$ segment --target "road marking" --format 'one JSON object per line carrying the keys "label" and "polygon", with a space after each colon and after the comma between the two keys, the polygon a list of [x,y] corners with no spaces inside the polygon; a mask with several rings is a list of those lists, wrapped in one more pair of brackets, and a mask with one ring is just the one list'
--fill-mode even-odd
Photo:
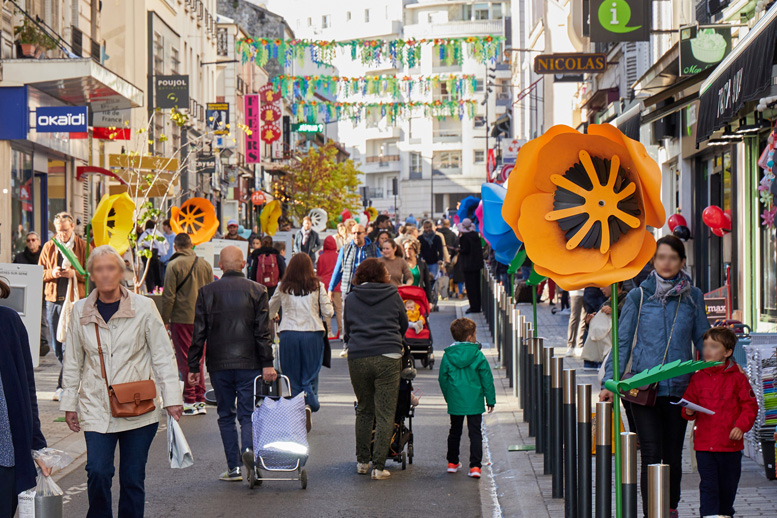
{"label": "road marking", "polygon": [[502,512],[497,493],[494,474],[491,454],[485,421],[482,422],[482,433],[486,464],[488,466],[487,473],[487,486],[486,490],[490,496],[492,512],[492,518],[502,518]]}

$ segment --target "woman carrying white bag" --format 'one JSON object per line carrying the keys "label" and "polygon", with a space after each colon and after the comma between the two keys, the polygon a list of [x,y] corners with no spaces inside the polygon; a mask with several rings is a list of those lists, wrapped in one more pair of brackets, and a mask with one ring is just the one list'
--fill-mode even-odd
{"label": "woman carrying white bag", "polygon": [[[183,412],[181,391],[173,348],[155,304],[151,299],[130,292],[120,285],[125,269],[124,261],[111,246],[99,246],[90,255],[86,267],[97,288],[88,297],[75,303],[68,331],[63,374],[63,391],[60,402],[68,427],[75,432],[84,431],[87,450],[87,462],[89,511],[86,518],[112,516],[111,489],[115,468],[115,453],[118,444],[121,468],[119,516],[143,517],[145,496],[144,483],[148,452],[158,428],[160,406],[164,406],[169,416],[177,420]],[[162,405],[157,397],[160,392],[163,399]]]}

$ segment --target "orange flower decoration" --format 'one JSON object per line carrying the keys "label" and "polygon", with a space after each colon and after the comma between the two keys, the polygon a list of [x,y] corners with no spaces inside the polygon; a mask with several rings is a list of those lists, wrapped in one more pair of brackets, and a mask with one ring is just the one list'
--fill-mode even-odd
{"label": "orange flower decoration", "polygon": [[538,274],[549,277],[565,290],[573,290],[591,286],[604,286],[635,277],[655,253],[656,243],[647,226],[658,228],[664,225],[665,212],[660,199],[661,175],[659,167],[648,155],[643,145],[627,137],[610,124],[588,126],[588,134],[582,134],[567,126],[554,126],[541,136],[524,145],[519,152],[514,170],[519,173],[511,176],[502,213],[505,220],[524,244]]}
{"label": "orange flower decoration", "polygon": [[170,224],[175,233],[186,233],[190,235],[193,244],[196,245],[209,241],[215,234],[218,228],[219,224],[214,207],[207,199],[196,197],[188,200],[183,203],[180,208],[176,207],[171,207],[171,213]]}

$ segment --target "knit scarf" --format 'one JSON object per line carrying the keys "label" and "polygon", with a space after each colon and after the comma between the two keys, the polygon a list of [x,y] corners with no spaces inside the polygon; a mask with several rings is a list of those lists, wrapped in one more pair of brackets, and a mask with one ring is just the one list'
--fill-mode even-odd
{"label": "knit scarf", "polygon": [[310,229],[304,230],[303,228],[303,237],[302,244],[303,246],[307,244],[310,234]]}
{"label": "knit scarf", "polygon": [[[74,247],[75,239],[75,234],[74,230],[71,234],[70,238],[67,242],[63,242],[55,236],[55,238],[69,250],[72,252]],[[72,265],[66,256],[63,255],[62,258],[62,264],[61,268],[64,269],[70,268]],[[57,249],[58,254],[62,255],[60,251]]]}
{"label": "knit scarf", "polygon": [[437,235],[433,232],[423,232],[422,237],[430,247],[433,246],[434,242],[434,237]]}
{"label": "knit scarf", "polygon": [[670,279],[663,279],[655,270],[650,274],[654,276],[656,283],[656,290],[654,296],[655,299],[659,300],[665,305],[670,297],[679,297],[683,294],[691,290],[692,286],[690,278],[686,272],[682,271],[674,277]]}

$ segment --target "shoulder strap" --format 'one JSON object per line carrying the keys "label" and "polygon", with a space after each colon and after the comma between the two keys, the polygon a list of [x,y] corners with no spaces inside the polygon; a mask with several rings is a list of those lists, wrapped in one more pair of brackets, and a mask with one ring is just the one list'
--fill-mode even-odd
{"label": "shoulder strap", "polygon": [[106,389],[110,392],[110,388],[108,383],[103,355],[102,345],[101,344],[101,340],[97,323],[94,324],[95,331],[98,347],[98,352],[100,359],[101,368],[101,372],[102,376],[105,381],[106,385]]}
{"label": "shoulder strap", "polygon": [[676,322],[679,313],[679,309],[682,299],[682,293],[678,300],[675,315],[673,321],[672,327],[670,333],[662,362],[662,366],[665,364],[668,352],[669,347],[671,343]]}
{"label": "shoulder strap", "polygon": [[178,292],[187,282],[190,278],[192,274],[194,268],[199,258],[200,257],[196,256],[187,274],[183,279],[177,286],[176,288],[176,292]]}
{"label": "shoulder strap", "polygon": [[[639,323],[641,316],[641,312],[644,299],[644,291],[640,286],[640,301],[638,311],[637,323],[635,328],[631,351],[625,372],[629,372],[631,369],[633,358],[633,352],[636,345],[638,339],[638,335]],[[613,344],[613,348],[617,346],[617,344]]]}

